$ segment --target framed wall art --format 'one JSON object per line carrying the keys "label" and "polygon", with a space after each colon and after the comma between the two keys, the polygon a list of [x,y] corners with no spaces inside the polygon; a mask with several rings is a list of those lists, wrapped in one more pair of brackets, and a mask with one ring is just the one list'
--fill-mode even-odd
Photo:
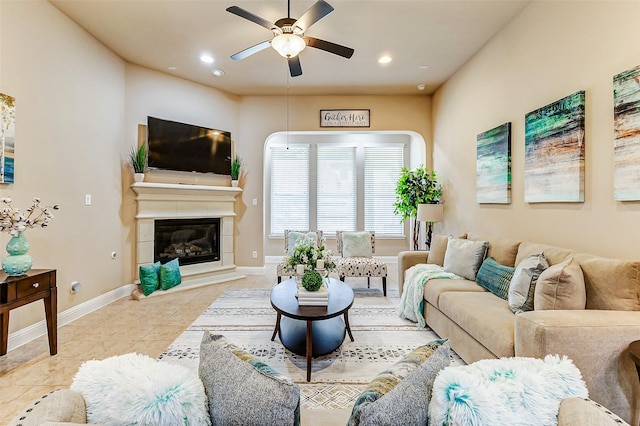
{"label": "framed wall art", "polygon": [[629,201],[640,200],[640,66],[631,69],[614,76],[613,81],[614,113],[614,200],[621,201]]}
{"label": "framed wall art", "polygon": [[320,110],[320,127],[370,127],[370,109],[357,109],[347,110],[329,109],[327,110]]}
{"label": "framed wall art", "polygon": [[578,91],[564,98],[529,113],[525,117],[525,202],[535,203],[540,202],[584,202],[585,140],[585,91]]}
{"label": "framed wall art", "polygon": [[0,183],[14,183],[14,167],[15,127],[15,97],[0,93]]}
{"label": "framed wall art", "polygon": [[511,123],[508,122],[477,135],[476,183],[476,199],[478,203],[499,204],[511,204]]}

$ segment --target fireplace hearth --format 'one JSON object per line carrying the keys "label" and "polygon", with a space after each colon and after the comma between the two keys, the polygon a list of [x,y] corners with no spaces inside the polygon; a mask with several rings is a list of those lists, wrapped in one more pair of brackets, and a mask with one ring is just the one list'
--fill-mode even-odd
{"label": "fireplace hearth", "polygon": [[166,263],[178,257],[180,265],[186,265],[220,260],[220,218],[191,218],[189,219],[173,219],[155,220],[154,225],[154,262]]}

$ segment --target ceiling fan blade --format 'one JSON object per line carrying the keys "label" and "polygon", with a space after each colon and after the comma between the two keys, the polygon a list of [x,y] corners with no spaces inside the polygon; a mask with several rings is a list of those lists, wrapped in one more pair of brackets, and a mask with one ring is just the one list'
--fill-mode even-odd
{"label": "ceiling fan blade", "polygon": [[311,26],[315,23],[334,10],[332,6],[323,0],[319,0],[311,6],[293,25],[298,27],[304,32]]}
{"label": "ceiling fan blade", "polygon": [[271,40],[267,40],[245,49],[231,56],[231,60],[241,60],[245,58],[258,52],[268,48],[271,44]]}
{"label": "ceiling fan blade", "polygon": [[344,46],[323,40],[311,37],[304,37],[305,41],[306,41],[308,46],[316,48],[322,50],[344,57],[348,59],[351,58],[354,52],[354,49]]}
{"label": "ceiling fan blade", "polygon": [[298,56],[294,56],[296,57],[291,57],[287,59],[289,65],[291,78],[292,77],[294,77],[302,75],[302,70],[299,58]]}
{"label": "ceiling fan blade", "polygon": [[264,27],[270,30],[277,28],[274,23],[269,22],[269,21],[250,12],[237,6],[229,6],[226,10],[231,13],[246,19]]}

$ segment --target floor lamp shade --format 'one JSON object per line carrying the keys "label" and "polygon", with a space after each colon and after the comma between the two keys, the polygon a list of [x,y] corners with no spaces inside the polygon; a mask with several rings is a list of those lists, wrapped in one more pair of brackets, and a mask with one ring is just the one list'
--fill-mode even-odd
{"label": "floor lamp shade", "polygon": [[443,221],[443,204],[419,204],[417,211],[417,220],[421,222],[439,222]]}
{"label": "floor lamp shade", "polygon": [[421,222],[427,222],[427,238],[425,242],[426,246],[430,248],[432,231],[432,223],[437,222],[443,221],[443,204],[419,204],[417,211],[417,220]]}

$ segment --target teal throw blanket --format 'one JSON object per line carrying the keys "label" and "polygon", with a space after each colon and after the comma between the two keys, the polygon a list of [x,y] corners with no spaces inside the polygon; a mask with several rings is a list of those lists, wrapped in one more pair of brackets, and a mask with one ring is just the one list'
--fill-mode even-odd
{"label": "teal throw blanket", "polygon": [[406,270],[405,275],[405,279],[403,291],[398,309],[398,313],[401,317],[417,323],[417,327],[424,328],[426,325],[423,314],[424,298],[424,288],[427,281],[434,278],[457,279],[462,279],[462,277],[444,270],[441,266],[433,264],[418,264]]}

